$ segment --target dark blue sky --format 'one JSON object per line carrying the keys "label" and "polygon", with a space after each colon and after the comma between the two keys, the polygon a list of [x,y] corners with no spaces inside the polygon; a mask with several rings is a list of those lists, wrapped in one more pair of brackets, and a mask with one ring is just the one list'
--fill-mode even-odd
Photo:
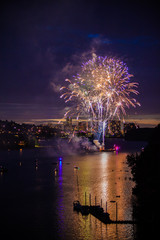
{"label": "dark blue sky", "polygon": [[72,78],[72,75],[77,71],[78,67],[85,58],[90,57],[93,50],[99,55],[115,56],[123,60],[128,66],[131,73],[135,75],[134,80],[139,82],[139,90],[140,94],[137,99],[139,100],[142,106],[135,109],[130,109],[127,114],[148,115],[160,115],[160,75],[159,58],[160,54],[159,13],[159,5],[152,2],[141,3],[134,1],[129,1],[126,5],[122,1],[110,3],[112,1],[94,1],[68,1],[63,0],[51,1],[4,1],[1,7],[0,18],[1,29],[0,56],[0,74],[1,78],[0,99],[0,119],[25,120],[33,118],[58,118],[63,117],[64,102],[59,97],[59,93],[53,90],[58,86],[63,84],[65,78]]}

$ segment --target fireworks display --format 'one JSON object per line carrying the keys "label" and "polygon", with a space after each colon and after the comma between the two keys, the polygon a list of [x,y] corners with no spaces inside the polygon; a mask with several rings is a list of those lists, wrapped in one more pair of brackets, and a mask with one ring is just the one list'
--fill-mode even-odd
{"label": "fireworks display", "polygon": [[92,59],[82,64],[81,68],[81,72],[74,76],[72,81],[68,79],[64,80],[70,83],[69,84],[68,87],[62,87],[61,90],[65,92],[60,96],[67,102],[71,101],[73,104],[69,111],[66,112],[65,117],[68,115],[73,116],[77,115],[77,118],[82,115],[87,114],[85,115],[90,116],[93,121],[98,121],[103,122],[109,120],[115,119],[119,119],[126,114],[125,109],[131,106],[136,107],[136,105],[141,105],[130,95],[137,95],[139,91],[136,90],[138,83],[134,82],[131,82],[130,78],[134,76],[128,73],[128,69],[125,63],[121,61],[114,58],[104,57],[93,54]]}

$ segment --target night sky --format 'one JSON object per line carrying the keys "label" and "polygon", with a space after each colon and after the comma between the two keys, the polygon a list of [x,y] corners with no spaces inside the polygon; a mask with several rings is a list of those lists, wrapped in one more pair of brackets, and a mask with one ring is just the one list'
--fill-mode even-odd
{"label": "night sky", "polygon": [[1,30],[0,45],[0,74],[1,78],[0,97],[0,119],[6,120],[23,121],[28,121],[32,119],[46,119],[63,118],[65,104],[58,91],[59,86],[63,85],[65,78],[72,78],[84,60],[91,58],[93,52],[102,56],[114,56],[121,59],[127,64],[130,73],[134,75],[134,80],[139,83],[139,93],[137,100],[141,103],[141,107],[132,108],[127,112],[131,118],[135,118],[143,120],[149,119],[152,126],[151,120],[155,119],[160,122],[160,76],[159,57],[160,59],[159,3],[150,2],[140,3],[133,1],[128,1],[129,3],[125,4],[121,0],[117,5],[116,1],[70,1],[66,0],[48,1],[6,1],[1,4],[0,21]]}

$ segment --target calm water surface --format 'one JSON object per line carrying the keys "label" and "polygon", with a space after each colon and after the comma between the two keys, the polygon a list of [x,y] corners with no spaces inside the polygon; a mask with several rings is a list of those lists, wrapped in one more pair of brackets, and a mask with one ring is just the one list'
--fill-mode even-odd
{"label": "calm water surface", "polygon": [[[0,152],[0,165],[4,165],[8,168],[8,172],[0,175],[0,204],[1,208],[0,221],[0,225],[1,239],[6,239],[7,237],[19,239],[62,239],[66,240],[113,239],[131,240],[136,239],[136,225],[117,225],[113,224],[109,225],[104,224],[90,214],[85,217],[73,211],[73,200],[79,200],[83,205],[85,202],[85,191],[87,196],[87,202],[89,205],[89,193],[91,196],[93,205],[95,202],[95,195],[97,204],[101,204],[102,198],[102,206],[105,210],[107,200],[107,209],[112,220],[116,220],[116,203],[109,201],[116,201],[118,208],[118,220],[132,220],[132,188],[134,185],[130,171],[126,163],[126,154],[142,149],[143,143],[131,143],[125,148],[117,154],[110,152],[101,152],[86,154],[63,155],[63,163],[59,162],[58,157],[53,154],[51,148],[39,148],[31,150]],[[53,169],[58,168],[57,174]],[[78,171],[74,166],[80,167]]]}

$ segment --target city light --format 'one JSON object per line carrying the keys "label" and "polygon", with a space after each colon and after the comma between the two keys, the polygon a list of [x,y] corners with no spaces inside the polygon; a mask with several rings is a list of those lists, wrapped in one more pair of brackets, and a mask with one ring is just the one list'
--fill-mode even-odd
{"label": "city light", "polygon": [[62,157],[59,157],[59,158],[60,163],[63,159]]}

